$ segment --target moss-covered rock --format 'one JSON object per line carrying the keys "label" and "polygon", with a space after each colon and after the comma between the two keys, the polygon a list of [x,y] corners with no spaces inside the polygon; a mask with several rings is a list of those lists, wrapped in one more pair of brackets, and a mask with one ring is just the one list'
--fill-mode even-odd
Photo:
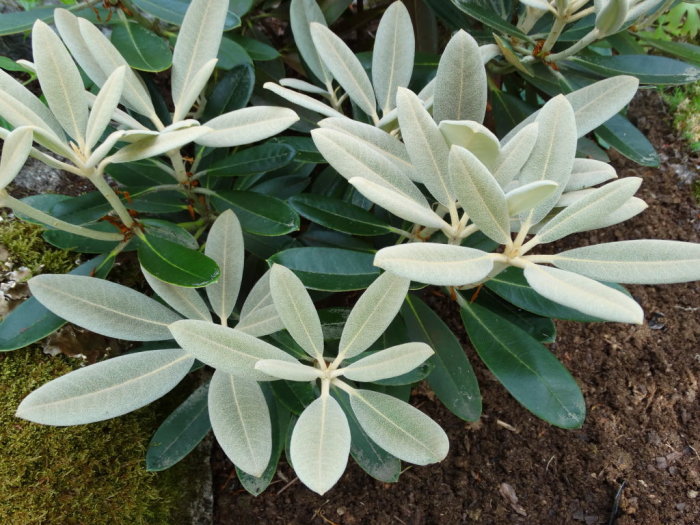
{"label": "moss-covered rock", "polygon": [[50,524],[116,524],[163,524],[178,523],[172,517],[173,510],[179,506],[182,493],[177,481],[183,472],[171,471],[156,474],[145,471],[144,454],[150,437],[158,424],[153,410],[149,407],[116,419],[96,424],[64,428],[43,426],[16,418],[14,414],[19,403],[28,393],[49,381],[80,366],[79,361],[62,357],[43,356],[39,348],[29,348],[0,355],[0,486],[0,523],[11,525]]}

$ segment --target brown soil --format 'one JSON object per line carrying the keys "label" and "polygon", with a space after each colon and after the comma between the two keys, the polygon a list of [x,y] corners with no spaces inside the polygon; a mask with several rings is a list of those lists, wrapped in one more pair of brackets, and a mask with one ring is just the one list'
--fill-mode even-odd
{"label": "brown soil", "polygon": [[[461,338],[478,375],[484,400],[484,412],[480,421],[469,425],[455,417],[419,387],[412,400],[444,427],[450,438],[451,452],[443,463],[426,467],[408,467],[396,485],[376,482],[352,463],[338,485],[321,497],[299,484],[290,468],[283,463],[280,475],[262,496],[255,498],[246,493],[232,476],[232,466],[218,447],[213,455],[216,524],[440,524],[481,523],[662,525],[700,524],[700,412],[698,408],[698,381],[700,377],[699,283],[662,286],[634,286],[629,289],[644,308],[647,322],[642,326],[558,322],[559,340],[551,349],[573,373],[583,389],[588,409],[587,421],[581,430],[567,431],[550,426],[525,411],[484,368],[467,342],[453,304],[434,304]],[[565,247],[631,238],[663,238],[699,242],[700,223],[689,185],[678,177],[695,171],[699,158],[689,156],[669,125],[670,118],[655,92],[637,98],[631,113],[663,157],[661,169],[642,168],[612,153],[620,177],[635,175],[645,178],[640,194],[651,206],[644,214],[624,224],[568,240]],[[623,484],[617,514],[615,497]]]}

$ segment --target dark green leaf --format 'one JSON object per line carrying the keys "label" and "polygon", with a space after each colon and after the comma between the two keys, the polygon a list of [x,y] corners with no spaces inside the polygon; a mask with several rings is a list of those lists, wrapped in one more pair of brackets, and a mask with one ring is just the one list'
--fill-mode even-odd
{"label": "dark green leaf", "polygon": [[515,267],[509,267],[487,282],[485,286],[510,303],[517,307],[543,317],[584,322],[597,322],[603,320],[586,315],[571,308],[566,307],[545,298],[532,289],[527,282],[523,274],[523,270]]}
{"label": "dark green leaf", "polygon": [[187,231],[176,224],[166,221],[157,219],[145,218],[140,220],[145,228],[146,233],[181,245],[194,250],[198,248],[197,240]]}
{"label": "dark green leaf", "polygon": [[556,328],[554,323],[551,318],[539,316],[525,310],[521,309],[502,299],[493,292],[486,288],[483,288],[475,293],[477,297],[475,301],[479,305],[489,309],[495,314],[506,319],[526,332],[539,342],[545,344],[555,342],[556,336]]}
{"label": "dark green leaf", "polygon": [[216,162],[206,169],[207,175],[217,177],[245,176],[258,173],[263,173],[282,168],[288,165],[297,153],[292,147],[284,144],[266,143],[239,151]]}
{"label": "dark green leaf", "polygon": [[[53,14],[56,7],[44,7],[34,8],[26,11],[22,11],[7,13],[3,13],[0,17],[0,36],[9,35],[31,30],[33,25],[36,20],[42,20],[50,24],[53,20]],[[89,10],[84,9],[74,13],[79,16],[85,16]],[[101,10],[103,14],[107,11]]]}
{"label": "dark green leaf", "polygon": [[[144,11],[152,15],[157,19],[175,25],[181,25],[185,14],[190,3],[190,0],[131,0],[135,5]],[[239,17],[236,11],[230,6],[226,17],[225,26],[225,30],[229,30],[239,26],[241,22]]]}
{"label": "dark green leaf", "polygon": [[205,122],[217,116],[246,106],[251,97],[255,80],[254,70],[250,64],[241,64],[226,72],[221,78],[214,88],[207,101],[202,119]]}
{"label": "dark green leaf", "polygon": [[322,227],[311,224],[306,230],[297,240],[303,242],[304,245],[314,247],[339,248],[370,253],[376,252],[374,246],[365,240],[335,231],[328,230]]}
{"label": "dark green leaf", "polygon": [[276,197],[283,200],[287,199],[302,192],[310,183],[309,177],[299,174],[289,174],[291,175],[278,176],[271,178],[265,177],[265,180],[250,187],[250,191]]}
{"label": "dark green leaf", "polygon": [[200,252],[152,235],[145,234],[139,237],[138,250],[139,263],[150,273],[162,281],[184,287],[201,287],[217,280],[220,272],[216,263],[211,259]]}
{"label": "dark green leaf", "polygon": [[296,162],[314,163],[315,164],[327,162],[317,149],[310,137],[298,136],[284,136],[282,137],[277,137],[272,141],[289,145],[294,148],[297,152],[295,159]]}
{"label": "dark green leaf", "polygon": [[464,349],[450,329],[434,311],[414,295],[409,295],[401,309],[401,314],[405,322],[408,334],[411,340],[424,342],[434,350],[435,354],[428,360],[435,366],[427,379],[430,386],[441,401],[449,410],[462,419],[472,421],[479,419],[482,409],[482,403],[478,383]]}
{"label": "dark green leaf", "polygon": [[[54,206],[63,201],[71,199],[70,195],[54,194],[47,193],[26,197],[21,200],[22,202],[52,216],[52,211]],[[35,224],[41,224],[47,227],[44,223],[28,217],[20,213],[15,213],[16,216],[26,222],[29,222]]]}
{"label": "dark green leaf", "polygon": [[[483,7],[476,2],[469,0],[451,0],[461,11],[476,19],[488,27],[501,31],[506,34],[512,36],[531,42],[531,38],[525,34],[516,27],[505,20],[500,15],[485,7]],[[434,0],[428,4],[432,5],[435,2],[445,0]]]}
{"label": "dark green leaf", "polygon": [[656,39],[646,35],[645,33],[637,33],[637,36],[641,38],[645,43],[665,53],[674,55],[682,59],[695,66],[700,67],[700,46],[685,42],[679,42]]}
{"label": "dark green leaf", "polygon": [[642,84],[663,85],[674,85],[691,83],[700,79],[700,69],[681,61],[665,57],[649,55],[625,55],[603,56],[590,55],[584,57],[580,56],[568,58],[568,65],[580,70],[599,74],[608,77],[619,75],[632,75],[638,78]]}
{"label": "dark green leaf", "polygon": [[401,461],[380,447],[365,433],[354,414],[347,393],[333,387],[332,394],[340,405],[347,418],[351,434],[351,455],[360,467],[372,477],[386,483],[393,483],[398,481],[401,471]]}
{"label": "dark green leaf", "polygon": [[131,209],[143,213],[152,213],[156,214],[173,213],[177,213],[187,209],[185,195],[177,191],[167,191],[149,192],[141,196],[137,193],[138,189],[134,188],[135,193],[125,200],[124,205]]}
{"label": "dark green leaf", "polygon": [[[9,313],[0,323],[0,351],[8,351],[22,348],[47,336],[65,324],[64,320],[52,313],[34,298],[30,297]],[[92,259],[80,265],[69,273],[73,275],[92,275],[94,270],[96,276],[102,278],[106,277],[112,267],[113,259],[103,255]]]}
{"label": "dark green leaf", "polygon": [[[41,236],[50,244],[61,249],[82,253],[105,253],[110,251],[120,244],[116,241],[107,241],[97,240],[66,232],[61,230],[47,230]],[[106,222],[101,222],[85,226],[89,229],[97,231],[106,232],[118,233],[118,230],[112,225]]]}
{"label": "dark green leaf", "polygon": [[659,158],[657,153],[653,146],[641,132],[624,117],[620,115],[616,115],[595,130],[596,136],[606,142],[609,146],[613,147],[623,155],[640,165],[654,167],[659,166]]}
{"label": "dark green leaf", "polygon": [[169,68],[172,63],[172,53],[168,44],[165,40],[136,22],[125,21],[113,28],[110,39],[112,43],[127,61],[130,66],[135,69],[148,72],[159,72]]}
{"label": "dark green leaf", "polygon": [[212,201],[217,211],[222,212],[228,209],[232,209],[240,221],[242,229],[249,233],[266,236],[279,236],[299,229],[300,219],[296,212],[285,202],[276,198],[254,192],[240,191],[220,191],[216,196],[212,197]]}
{"label": "dark green leaf", "polygon": [[153,186],[176,183],[174,177],[159,167],[151,160],[145,160],[130,163],[116,164],[110,164],[106,169],[107,174],[124,186],[143,188]]}
{"label": "dark green leaf", "polygon": [[337,342],[340,340],[345,323],[350,313],[351,309],[346,307],[332,307],[318,310],[319,316],[321,321],[324,340],[326,343],[331,342]]}
{"label": "dark green leaf", "polygon": [[317,398],[311,383],[304,383],[292,381],[279,380],[277,381],[271,381],[269,384],[273,391],[276,398],[293,414],[300,415],[306,407]]}
{"label": "dark green leaf", "polygon": [[379,274],[379,270],[373,264],[374,254],[366,253],[336,248],[309,247],[305,248],[293,248],[276,254],[269,258],[269,264],[278,263],[294,271],[307,288],[328,291],[347,291],[363,289],[370,285]]}
{"label": "dark green leaf", "polygon": [[336,198],[312,194],[301,194],[291,198],[288,202],[300,215],[318,224],[334,230],[353,235],[368,236],[382,235],[391,232],[391,227],[369,212],[363,209]]}
{"label": "dark green leaf", "polygon": [[169,468],[177,463],[189,454],[204,438],[212,427],[209,419],[207,399],[209,383],[205,383],[198,388],[164,420],[151,439],[146,454],[146,470],[151,471],[161,471]]}
{"label": "dark green leaf", "polygon": [[226,70],[230,70],[239,65],[246,64],[252,64],[252,60],[251,58],[243,47],[229,38],[223,37],[221,43],[217,56],[218,60],[217,67]]}
{"label": "dark green leaf", "polygon": [[76,197],[71,197],[56,203],[51,209],[51,215],[57,218],[70,223],[80,225],[92,222],[108,214],[112,209],[101,193],[97,191],[92,191]]}
{"label": "dark green leaf", "polygon": [[231,39],[239,45],[244,48],[244,49],[252,60],[257,61],[267,61],[276,59],[280,56],[279,52],[273,47],[258,40],[240,35],[232,35]]}
{"label": "dark green leaf", "polygon": [[244,242],[246,250],[258,258],[266,260],[274,254],[294,246],[296,242],[292,237],[285,235],[275,237],[263,236],[249,234],[244,232]]}
{"label": "dark green leaf", "polygon": [[582,393],[574,378],[549,350],[521,329],[483,307],[473,303],[463,303],[461,311],[461,316],[470,339],[480,358],[516,400],[537,416],[554,425],[564,428],[578,428],[583,424],[586,408]]}

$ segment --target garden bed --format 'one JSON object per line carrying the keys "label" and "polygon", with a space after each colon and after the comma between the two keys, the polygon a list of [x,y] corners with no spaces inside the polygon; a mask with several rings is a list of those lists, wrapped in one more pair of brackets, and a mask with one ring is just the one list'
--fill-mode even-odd
{"label": "garden bed", "polygon": [[[467,343],[456,306],[445,299],[432,299],[432,305],[461,337],[480,381],[485,408],[481,420],[470,424],[456,418],[422,388],[415,392],[412,401],[444,427],[450,437],[451,451],[442,463],[426,467],[408,466],[397,484],[381,484],[352,463],[338,485],[321,497],[300,484],[287,464],[265,493],[254,499],[236,481],[232,465],[217,446],[213,456],[215,503],[215,523],[354,524],[512,523],[657,524],[692,524],[700,522],[700,424],[698,408],[698,382],[700,378],[699,283],[660,286],[633,286],[629,289],[646,311],[645,325],[558,323],[558,342],[550,348],[574,374],[586,397],[588,416],[581,430],[567,431],[550,426],[523,409],[486,370]],[[699,163],[672,129],[670,117],[655,92],[638,94],[629,114],[658,150],[663,161],[660,169],[642,168],[612,152],[614,164],[620,177],[636,175],[645,179],[639,194],[651,206],[643,214],[621,225],[569,238],[561,248],[624,239],[653,238],[700,240],[699,210],[689,185]]]}

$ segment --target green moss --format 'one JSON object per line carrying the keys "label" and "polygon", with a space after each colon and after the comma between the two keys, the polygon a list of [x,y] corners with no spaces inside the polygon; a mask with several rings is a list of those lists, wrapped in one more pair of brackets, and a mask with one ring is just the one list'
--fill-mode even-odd
{"label": "green moss", "polygon": [[66,358],[44,356],[36,346],[0,355],[0,484],[0,523],[10,525],[55,524],[69,525],[74,524],[109,525],[169,524],[175,522],[170,516],[181,500],[181,473],[177,468],[161,473],[150,473],[145,470],[144,455],[147,444],[158,423],[153,409],[148,407],[126,416],[100,423],[74,427],[47,427],[16,418],[14,413],[19,403],[28,393],[49,381],[78,367],[80,362]]}
{"label": "green moss", "polygon": [[672,90],[664,91],[662,95],[669,106],[674,116],[674,125],[683,136],[690,144],[691,150],[696,151],[700,150],[700,81],[695,83],[677,87]]}
{"label": "green moss", "polygon": [[64,273],[72,269],[75,265],[76,255],[69,252],[52,247],[45,243],[41,235],[43,229],[37,225],[19,220],[9,220],[5,218],[0,223],[0,243],[6,247],[15,266],[26,266],[33,274],[42,273]]}

